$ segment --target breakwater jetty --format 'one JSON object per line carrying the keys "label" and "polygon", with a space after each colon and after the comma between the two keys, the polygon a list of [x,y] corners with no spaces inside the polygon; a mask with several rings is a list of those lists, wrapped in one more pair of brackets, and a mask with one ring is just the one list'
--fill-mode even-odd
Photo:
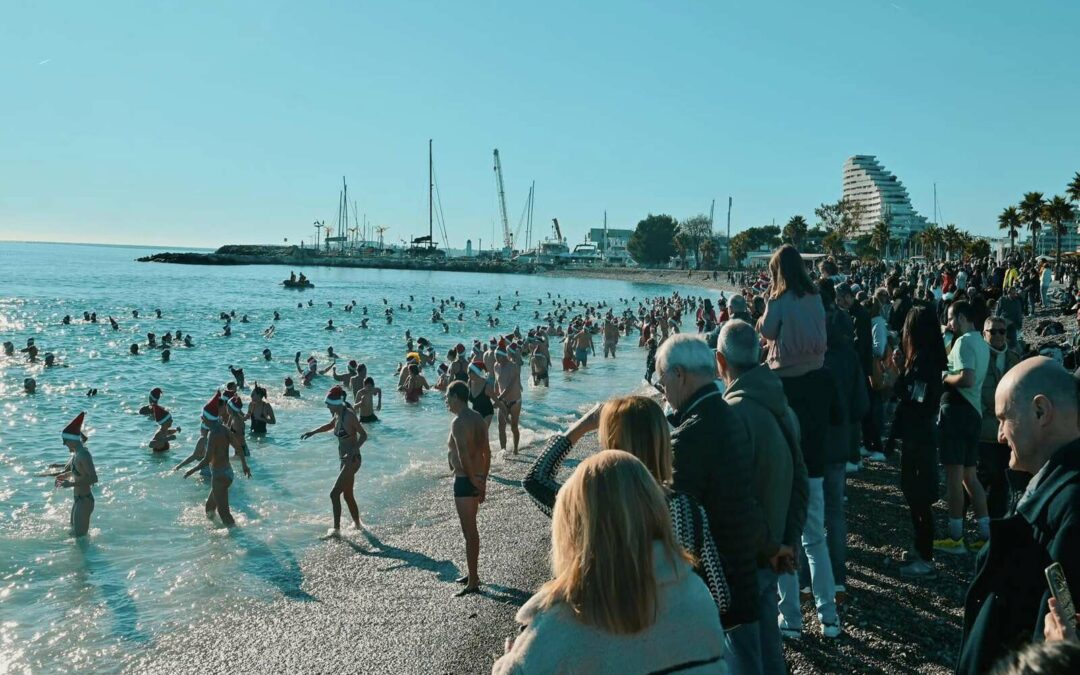
{"label": "breakwater jetty", "polygon": [[515,274],[531,274],[545,271],[544,267],[501,260],[486,260],[474,258],[448,258],[440,256],[410,255],[408,251],[396,251],[392,255],[376,253],[349,255],[337,252],[325,253],[295,246],[247,245],[225,245],[211,253],[179,252],[164,252],[138,258],[138,262],[149,262],[200,265],[269,265],[310,266],[469,272]]}

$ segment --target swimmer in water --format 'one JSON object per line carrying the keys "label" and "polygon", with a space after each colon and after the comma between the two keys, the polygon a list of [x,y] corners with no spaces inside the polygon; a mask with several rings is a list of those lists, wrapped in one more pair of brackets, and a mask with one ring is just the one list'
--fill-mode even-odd
{"label": "swimmer in water", "polygon": [[505,452],[506,448],[506,427],[509,422],[513,441],[513,453],[518,454],[520,436],[519,423],[522,400],[522,386],[520,378],[521,363],[518,359],[518,351],[515,343],[504,349],[502,345],[496,352],[496,364],[494,370],[496,389],[499,398],[505,406],[505,413],[500,407],[499,422],[500,449]]}
{"label": "swimmer in water", "polygon": [[244,372],[242,368],[235,368],[231,365],[227,366],[233,376],[238,388],[243,389],[245,388],[245,377]]}
{"label": "swimmer in water", "polygon": [[487,370],[482,360],[475,360],[469,367],[469,401],[473,410],[480,414],[489,429],[497,407],[502,415],[505,407],[502,401],[497,396],[495,390],[495,379]]}
{"label": "swimmer in water", "polygon": [[76,538],[88,534],[91,515],[94,509],[94,497],[90,487],[98,481],[93,459],[85,444],[87,437],[82,433],[81,428],[86,414],[82,412],[62,431],[62,441],[72,455],[61,471],[55,475],[55,487],[60,488],[73,488],[73,502],[70,519],[72,533]]}
{"label": "swimmer in water", "polygon": [[272,360],[272,354],[270,348],[263,348],[262,353],[264,360],[268,362]]}
{"label": "swimmer in water", "polygon": [[333,319],[329,319],[327,324],[324,328],[324,330],[328,330],[331,331],[336,330],[336,329],[333,324]]}
{"label": "swimmer in water", "polygon": [[405,380],[403,390],[405,393],[405,401],[408,403],[418,403],[421,395],[426,390],[431,388],[431,386],[421,372],[418,365],[414,363],[408,366],[408,374]]}
{"label": "swimmer in water", "polygon": [[229,507],[229,489],[234,479],[234,473],[230,463],[229,450],[230,445],[234,447],[241,462],[244,475],[251,478],[251,472],[246,462],[241,444],[220,421],[227,403],[222,399],[220,390],[203,408],[203,423],[208,427],[205,457],[194,467],[185,474],[185,478],[205,467],[209,466],[211,475],[211,490],[205,504],[205,510],[208,518],[212,518],[215,510],[224,524],[230,527],[236,524]]}
{"label": "swimmer in water", "polygon": [[267,425],[271,425],[276,424],[276,418],[272,407],[266,400],[267,393],[265,388],[259,386],[257,381],[252,390],[252,397],[248,409],[247,417],[251,422],[251,435],[264,435],[267,431]]}
{"label": "swimmer in water", "polygon": [[239,443],[234,443],[234,447],[237,446],[237,456],[250,457],[250,451],[246,439],[246,421],[247,417],[244,412],[242,398],[238,395],[234,395],[228,399],[226,405],[227,415],[223,416],[222,421],[229,429],[234,439],[239,439]]}
{"label": "swimmer in water", "polygon": [[309,357],[307,361],[307,370],[300,369],[299,360],[301,352],[296,352],[294,361],[297,371],[301,376],[304,386],[311,386],[311,382],[316,376],[325,374],[334,368],[335,363],[332,363],[320,372],[317,367],[317,360],[313,357]]}
{"label": "swimmer in water", "polygon": [[290,377],[286,377],[284,380],[284,391],[282,395],[285,397],[293,397],[297,398],[302,397],[300,393],[295,387],[294,380]]}
{"label": "swimmer in water", "polygon": [[26,377],[23,384],[25,394],[31,395],[36,393],[36,380],[31,377]]}
{"label": "swimmer in water", "polygon": [[139,415],[148,416],[153,416],[153,407],[158,404],[163,393],[162,389],[160,387],[156,387],[151,390],[148,396],[148,404],[141,407],[138,412]]}
{"label": "swimmer in water", "polygon": [[326,424],[302,434],[301,440],[332,430],[338,441],[338,451],[340,463],[340,470],[330,494],[334,521],[333,531],[335,535],[339,532],[341,516],[341,497],[345,500],[356,529],[363,527],[353,492],[355,476],[361,465],[362,459],[360,449],[367,439],[367,435],[355,413],[345,400],[345,390],[337,384],[328,392],[324,403],[333,415],[332,420]]}
{"label": "swimmer in water", "polygon": [[[368,424],[380,421],[375,412],[381,411],[382,395],[381,388],[376,387],[373,378],[367,377],[363,380],[363,385],[355,397],[359,410],[359,418],[362,423]],[[373,407],[374,400],[377,396],[377,405]]]}
{"label": "swimmer in water", "polygon": [[148,444],[151,450],[156,452],[165,451],[170,448],[170,441],[174,440],[177,434],[182,430],[178,427],[174,429],[171,427],[173,419],[170,413],[165,409],[157,405],[153,405],[152,412],[155,422],[159,427]]}

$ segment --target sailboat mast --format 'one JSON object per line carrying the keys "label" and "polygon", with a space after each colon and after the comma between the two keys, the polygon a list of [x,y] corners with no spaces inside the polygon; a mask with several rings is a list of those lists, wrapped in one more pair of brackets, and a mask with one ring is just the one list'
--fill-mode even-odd
{"label": "sailboat mast", "polygon": [[341,223],[339,226],[339,241],[341,250],[344,251],[345,247],[345,238],[348,233],[348,210],[347,187],[345,178],[343,175],[343,200],[342,204],[343,218]]}
{"label": "sailboat mast", "polygon": [[429,247],[433,245],[433,199],[432,199],[434,183],[433,182],[433,168],[432,145],[432,140],[429,138],[429,236],[428,241]]}
{"label": "sailboat mast", "polygon": [[527,221],[527,233],[526,250],[531,249],[531,237],[533,220],[533,216],[535,193],[535,181],[533,181],[530,189],[529,202]]}
{"label": "sailboat mast", "polygon": [[601,250],[601,259],[603,262],[606,258],[607,249],[608,245],[608,237],[607,214],[605,209],[604,214],[604,218],[603,222],[604,226],[603,243],[603,247]]}

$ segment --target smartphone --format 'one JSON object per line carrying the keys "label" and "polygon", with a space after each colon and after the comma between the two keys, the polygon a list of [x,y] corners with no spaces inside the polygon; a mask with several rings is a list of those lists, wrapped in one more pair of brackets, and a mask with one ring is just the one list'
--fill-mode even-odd
{"label": "smartphone", "polygon": [[1075,618],[1076,610],[1061,564],[1056,562],[1045,568],[1045,574],[1051,591],[1056,600],[1059,614],[1065,617],[1075,630],[1076,626]]}

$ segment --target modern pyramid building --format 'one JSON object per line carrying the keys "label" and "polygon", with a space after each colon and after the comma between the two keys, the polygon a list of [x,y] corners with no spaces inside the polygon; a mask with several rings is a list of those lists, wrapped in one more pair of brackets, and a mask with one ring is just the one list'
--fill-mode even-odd
{"label": "modern pyramid building", "polygon": [[863,204],[863,211],[852,237],[870,233],[873,227],[888,213],[891,217],[891,229],[897,237],[905,239],[927,227],[927,220],[916,212],[912,206],[907,191],[899,180],[890,172],[885,170],[873,155],[855,155],[845,162],[843,170],[843,199]]}

